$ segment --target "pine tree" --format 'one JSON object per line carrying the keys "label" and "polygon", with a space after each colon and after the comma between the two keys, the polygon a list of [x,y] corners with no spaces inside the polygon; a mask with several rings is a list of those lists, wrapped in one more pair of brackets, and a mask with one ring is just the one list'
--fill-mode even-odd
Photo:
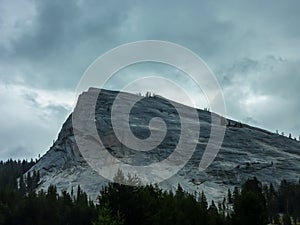
{"label": "pine tree", "polygon": [[284,214],[283,219],[283,225],[292,225],[290,215],[288,214]]}
{"label": "pine tree", "polygon": [[27,175],[26,184],[27,182],[27,191],[29,192],[33,191],[33,180],[30,172],[28,172]]}
{"label": "pine tree", "polygon": [[205,195],[203,191],[202,191],[200,199],[200,205],[203,209],[207,210],[208,206],[207,200]]}
{"label": "pine tree", "polygon": [[98,215],[97,221],[94,222],[93,225],[122,225],[124,224],[124,220],[121,218],[120,213],[117,213],[115,216],[112,211],[107,204],[105,205],[100,207]]}
{"label": "pine tree", "polygon": [[183,198],[184,196],[184,191],[180,185],[179,183],[176,191],[176,195],[175,196],[179,199]]}
{"label": "pine tree", "polygon": [[214,201],[212,200],[211,204],[208,209],[208,211],[212,214],[217,215],[218,213],[218,208],[216,206]]}
{"label": "pine tree", "polygon": [[236,187],[234,188],[233,197],[233,202],[235,202],[238,198],[240,194],[239,191],[238,187]]}
{"label": "pine tree", "polygon": [[19,184],[19,188],[20,192],[22,195],[25,194],[26,190],[26,186],[25,186],[23,174],[21,177],[20,175]]}
{"label": "pine tree", "polygon": [[232,195],[230,189],[228,189],[228,194],[227,195],[228,199],[228,203],[231,204],[233,204],[233,200]]}
{"label": "pine tree", "polygon": [[126,181],[125,177],[123,173],[119,168],[116,174],[115,173],[114,179],[113,179],[115,183],[124,184],[126,183]]}
{"label": "pine tree", "polygon": [[268,220],[268,216],[267,212],[266,203],[264,196],[262,192],[262,184],[255,178],[247,180],[243,186],[241,194],[235,199],[234,204],[234,219],[237,225],[266,225]]}

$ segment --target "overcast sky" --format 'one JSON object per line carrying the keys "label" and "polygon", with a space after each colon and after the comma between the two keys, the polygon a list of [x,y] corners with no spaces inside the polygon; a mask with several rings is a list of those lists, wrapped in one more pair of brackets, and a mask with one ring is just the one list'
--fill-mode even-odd
{"label": "overcast sky", "polygon": [[[300,133],[300,122],[299,118],[300,106],[300,12],[300,1],[198,1],[113,1],[83,0],[65,1],[53,0],[31,1],[0,0],[0,159],[15,158],[30,158],[46,152],[52,144],[71,109],[73,104],[76,86],[85,70],[96,58],[112,48],[124,43],[147,39],[171,41],[189,48],[200,56],[214,72],[224,92],[228,117],[273,131],[277,129],[298,137]],[[150,66],[145,69],[137,68],[132,76],[138,76],[143,73],[155,74],[160,72],[171,73],[168,68],[152,71]],[[118,79],[114,79],[113,87],[118,87]],[[181,77],[177,74],[174,78],[180,81]]]}

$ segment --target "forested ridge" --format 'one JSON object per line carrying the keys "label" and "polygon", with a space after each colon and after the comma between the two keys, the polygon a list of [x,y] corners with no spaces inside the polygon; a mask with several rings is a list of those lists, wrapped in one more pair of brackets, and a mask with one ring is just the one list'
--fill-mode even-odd
{"label": "forested ridge", "polygon": [[[195,224],[210,225],[256,225],[277,224],[286,225],[299,223],[300,215],[300,181],[296,183],[283,181],[277,189],[272,184],[264,185],[254,177],[250,179],[240,188],[230,189],[222,202],[208,202],[204,192],[190,194],[184,191],[179,184],[176,193],[163,191],[157,185],[141,186],[129,186],[111,183],[99,191],[99,196],[96,202],[91,201],[80,186],[76,187],[69,194],[65,191],[59,193],[55,186],[51,186],[45,191],[36,192],[35,188],[39,183],[39,171],[34,171],[23,177],[21,176],[33,166],[35,162],[9,160],[0,164],[0,225],[51,225],[55,224],[60,225],[131,225],[135,224],[142,225],[160,224],[165,225],[191,225]],[[140,181],[135,177],[124,176],[120,171],[115,180],[123,179],[123,183],[135,183]]]}

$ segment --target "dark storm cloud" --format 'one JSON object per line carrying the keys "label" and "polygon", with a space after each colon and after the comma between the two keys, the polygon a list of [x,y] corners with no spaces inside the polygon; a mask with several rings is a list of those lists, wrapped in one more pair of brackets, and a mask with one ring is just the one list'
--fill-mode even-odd
{"label": "dark storm cloud", "polygon": [[[7,106],[0,109],[0,113],[8,118],[2,119],[0,140],[1,148],[0,157],[4,158],[10,155],[29,157],[25,149],[31,149],[32,155],[46,150],[58,131],[72,104],[70,97],[83,73],[90,63],[99,56],[112,48],[124,43],[146,39],[158,39],[175,42],[189,48],[201,56],[214,71],[224,91],[229,117],[233,118],[272,130],[278,129],[286,132],[292,132],[296,137],[300,132],[300,125],[298,118],[300,107],[298,86],[300,82],[300,42],[299,15],[300,2],[295,0],[283,1],[173,1],[98,1],[94,0],[88,1],[79,0],[75,1],[20,1],[2,0],[0,4],[0,72],[0,100]],[[50,120],[59,121],[49,127],[43,126]],[[117,86],[127,79],[123,78],[119,81],[115,81]],[[38,137],[33,145],[32,136]],[[23,130],[30,130],[31,136]],[[18,115],[15,111],[24,112]],[[176,81],[184,82],[181,78]],[[19,142],[13,141],[17,137]]]}
{"label": "dark storm cloud", "polygon": [[[116,1],[111,1],[108,5],[101,1],[89,1],[88,4],[71,1],[53,1],[48,0],[44,1],[36,1],[36,10],[37,14],[35,18],[35,25],[33,29],[22,36],[13,43],[15,50],[15,55],[22,57],[37,59],[41,57],[54,54],[55,56],[57,52],[63,53],[64,57],[69,51],[77,47],[82,40],[84,42],[95,37],[102,39],[107,38],[112,30],[122,22],[126,16],[124,12],[126,12],[126,6],[120,2],[120,6]],[[120,11],[120,8],[125,11]]]}
{"label": "dark storm cloud", "polygon": [[[32,23],[31,28],[25,31],[17,37],[12,39],[10,43],[11,47],[0,53],[1,56],[7,67],[12,67],[17,64],[24,68],[28,72],[22,74],[27,80],[31,80],[32,85],[35,85],[54,88],[57,86],[60,88],[64,87],[73,88],[86,67],[100,54],[114,46],[113,41],[117,35],[116,30],[126,18],[127,7],[126,4],[118,3],[120,1],[110,1],[108,4],[103,1],[89,1],[88,3],[72,1],[33,1],[35,12],[31,17]],[[19,27],[24,25],[25,21],[18,21],[13,25]],[[39,78],[41,73],[42,79]]]}

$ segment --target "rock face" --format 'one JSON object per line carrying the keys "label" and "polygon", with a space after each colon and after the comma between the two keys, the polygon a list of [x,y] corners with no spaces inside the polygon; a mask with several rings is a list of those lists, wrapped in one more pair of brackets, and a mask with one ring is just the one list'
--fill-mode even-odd
{"label": "rock face", "polygon": [[[261,129],[238,123],[227,119],[227,128],[222,146],[214,162],[205,171],[199,171],[198,167],[209,138],[211,129],[211,113],[207,111],[197,110],[200,122],[200,135],[197,141],[197,146],[193,155],[186,165],[174,176],[158,185],[165,189],[174,190],[179,183],[186,190],[192,193],[196,191],[204,191],[209,200],[221,201],[226,194],[228,189],[240,185],[246,180],[254,176],[266,183],[277,185],[284,179],[297,181],[300,176],[300,142]],[[159,162],[171,154],[179,140],[181,124],[178,114],[172,104],[180,107],[188,112],[192,108],[175,103],[158,96],[144,98],[132,107],[130,118],[130,126],[134,135],[139,138],[146,138],[151,134],[147,126],[152,117],[161,117],[166,123],[168,131],[163,141],[156,149],[146,152],[138,152],[127,148],[118,141],[113,132],[110,116],[111,106],[118,92],[103,90],[97,100],[95,115],[95,120],[98,133],[110,154],[123,161],[135,165],[147,165],[154,162]],[[57,186],[58,190],[70,190],[80,184],[83,189],[89,194],[92,199],[96,199],[102,186],[108,182],[90,167],[81,155],[76,144],[72,124],[72,116],[71,114],[64,124],[55,143],[31,170],[40,171],[41,179],[39,189],[45,189],[51,184]],[[78,99],[87,99],[97,91],[92,88],[82,94]],[[122,104],[128,104],[128,99],[137,97],[132,94],[127,93]]]}

